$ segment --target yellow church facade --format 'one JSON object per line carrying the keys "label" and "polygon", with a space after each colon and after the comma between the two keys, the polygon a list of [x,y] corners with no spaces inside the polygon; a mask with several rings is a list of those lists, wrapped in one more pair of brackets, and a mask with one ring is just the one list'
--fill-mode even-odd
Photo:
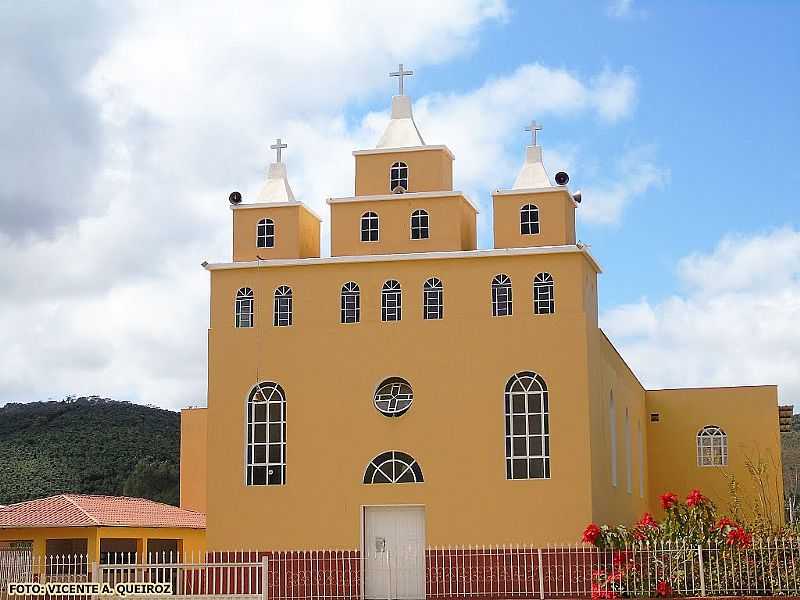
{"label": "yellow church facade", "polygon": [[329,199],[331,256],[320,257],[320,217],[294,197],[280,153],[254,203],[232,193],[233,261],[205,265],[211,276],[207,409],[186,409],[182,415],[181,506],[206,512],[208,550],[421,547],[436,545],[573,543],[588,522],[633,523],[645,510],[658,514],[660,493],[698,488],[725,508],[730,475],[749,486],[746,461],[768,456],[780,474],[780,443],[776,386],[646,391],[598,325],[598,264],[586,246],[576,242],[575,219],[580,199],[557,177],[554,185],[541,162],[541,148],[533,141],[514,184],[492,194],[494,247],[478,249],[476,203],[454,187],[452,152],[444,145],[426,145],[414,121],[408,96],[394,96],[390,122],[376,148],[356,151],[354,196]]}

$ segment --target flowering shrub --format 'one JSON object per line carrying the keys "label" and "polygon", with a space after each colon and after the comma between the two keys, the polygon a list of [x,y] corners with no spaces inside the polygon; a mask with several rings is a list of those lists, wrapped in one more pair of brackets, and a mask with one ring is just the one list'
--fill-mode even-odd
{"label": "flowering shrub", "polygon": [[[666,516],[660,523],[650,514],[646,512],[632,527],[589,524],[583,532],[582,541],[608,552],[605,556],[606,567],[592,571],[591,597],[599,599],[624,597],[637,593],[648,593],[663,597],[673,596],[674,588],[687,590],[688,582],[699,581],[699,568],[697,558],[698,547],[719,549],[724,554],[752,547],[753,537],[744,527],[728,517],[718,517],[714,503],[697,489],[692,489],[683,503],[674,492],[666,492],[659,497]],[[707,577],[718,577],[717,573],[706,572]],[[706,570],[714,568],[709,558]]]}

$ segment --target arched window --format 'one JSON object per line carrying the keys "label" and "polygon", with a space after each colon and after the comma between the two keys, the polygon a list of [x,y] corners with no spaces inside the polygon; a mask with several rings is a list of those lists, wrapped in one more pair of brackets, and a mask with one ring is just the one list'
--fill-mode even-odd
{"label": "arched window", "polygon": [[551,314],[555,312],[554,299],[554,282],[552,276],[548,273],[544,272],[536,275],[534,281],[534,314]]}
{"label": "arched window", "polygon": [[250,328],[254,326],[254,294],[251,288],[246,287],[238,289],[235,301],[235,327],[240,328]]}
{"label": "arched window", "polygon": [[387,280],[383,286],[381,296],[381,320],[385,322],[388,321],[400,321],[402,309],[402,293],[400,284],[395,280]]}
{"label": "arched window", "polygon": [[531,204],[526,204],[520,208],[520,231],[522,235],[531,235],[539,233],[539,215],[538,206]]}
{"label": "arched window", "polygon": [[511,280],[506,274],[498,274],[493,278],[491,286],[492,296],[492,315],[496,317],[499,316],[508,316],[512,315],[512,285]]}
{"label": "arched window", "polygon": [[390,184],[389,188],[392,193],[404,193],[409,190],[408,183],[408,167],[406,163],[402,162],[395,162],[390,169]]}
{"label": "arched window", "polygon": [[292,326],[292,289],[287,286],[280,286],[275,290],[274,297],[274,326]]}
{"label": "arched window", "polygon": [[443,283],[437,278],[431,278],[424,282],[423,295],[423,318],[427,320],[435,320],[443,318]]}
{"label": "arched window", "polygon": [[409,410],[413,402],[413,391],[409,383],[404,379],[397,377],[393,377],[383,381],[375,392],[374,399],[374,404],[377,410],[387,417],[399,417]]}
{"label": "arched window", "polygon": [[285,394],[280,386],[273,382],[263,382],[256,385],[250,392],[247,402],[247,468],[246,477],[247,485],[283,485],[286,481],[286,407]]}
{"label": "arched window", "polygon": [[379,240],[379,219],[377,214],[373,212],[366,212],[361,216],[360,225],[361,242],[371,242]]}
{"label": "arched window", "polygon": [[419,209],[414,211],[411,216],[411,240],[425,239],[429,239],[429,216],[426,210]]}
{"label": "arched window", "polygon": [[520,372],[509,378],[505,388],[505,419],[506,475],[507,479],[545,479],[550,477],[549,452],[549,407],[547,386],[542,377],[534,372]]}
{"label": "arched window", "polygon": [[608,408],[609,416],[610,450],[610,462],[611,480],[612,486],[616,487],[618,479],[617,474],[617,437],[616,414],[615,402],[613,394],[613,390],[611,390]]}
{"label": "arched window", "polygon": [[713,467],[726,466],[728,461],[727,442],[727,434],[719,427],[714,425],[710,425],[702,428],[697,435],[697,464],[701,467]]}
{"label": "arched window", "polygon": [[274,247],[275,241],[275,228],[274,221],[271,219],[265,218],[258,221],[257,226],[257,248],[270,248]]}
{"label": "arched window", "polygon": [[404,452],[396,451],[389,451],[376,456],[368,465],[365,472],[363,482],[365,484],[394,483],[415,483],[424,481],[421,467],[414,458]]}
{"label": "arched window", "polygon": [[360,320],[360,290],[358,285],[354,282],[348,282],[342,286],[341,293],[341,323],[358,323]]}

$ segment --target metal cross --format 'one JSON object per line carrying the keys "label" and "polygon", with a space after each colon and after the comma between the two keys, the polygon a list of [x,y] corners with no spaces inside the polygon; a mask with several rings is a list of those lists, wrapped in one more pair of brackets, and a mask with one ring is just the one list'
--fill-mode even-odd
{"label": "metal cross", "polygon": [[404,76],[411,76],[414,74],[412,70],[404,71],[402,62],[401,64],[400,62],[398,71],[394,72],[390,72],[389,77],[398,77],[399,81],[399,95],[404,95]]}
{"label": "metal cross", "polygon": [[531,121],[530,125],[524,129],[527,132],[531,132],[532,136],[532,145],[536,147],[537,141],[537,131],[542,130],[542,126],[534,120],[535,121]]}
{"label": "metal cross", "polygon": [[284,142],[283,144],[281,138],[277,138],[275,144],[271,145],[270,148],[277,151],[277,162],[280,163],[281,161],[281,150],[288,147]]}

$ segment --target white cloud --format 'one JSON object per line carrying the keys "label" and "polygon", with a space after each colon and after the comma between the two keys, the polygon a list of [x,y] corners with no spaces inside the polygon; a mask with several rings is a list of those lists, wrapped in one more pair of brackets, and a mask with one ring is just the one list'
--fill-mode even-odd
{"label": "white cloud", "polygon": [[679,261],[677,273],[687,292],[656,303],[643,299],[637,303],[615,307],[600,317],[603,328],[615,342],[647,387],[778,384],[781,402],[800,404],[800,231],[787,227],[760,235],[724,237],[711,254],[694,254]]}
{"label": "white cloud", "polygon": [[[396,6],[369,2],[332,6],[315,3],[238,3],[236,11],[215,3],[118,4],[113,37],[82,70],[70,69],[69,82],[98,108],[97,157],[85,197],[60,199],[92,208],[63,212],[55,235],[18,239],[0,234],[0,248],[8,268],[0,271],[0,323],[5,339],[0,351],[0,401],[31,401],[70,394],[97,394],[169,407],[204,404],[208,277],[198,264],[203,260],[229,260],[231,219],[226,200],[231,189],[239,189],[250,199],[261,186],[270,140],[280,135],[288,141],[288,171],[296,196],[326,217],[325,197],[352,193],[352,149],[373,146],[385,123],[386,113],[371,113],[353,122],[345,111],[384,88],[388,102],[391,86],[384,73],[401,59],[418,70],[473,50],[482,24],[507,17],[502,1],[430,2],[404,3],[402,36],[396,34]],[[632,113],[636,98],[636,79],[628,70],[606,70],[592,77],[532,63],[462,94],[440,94],[419,98],[414,108],[426,141],[449,144],[457,156],[457,185],[485,204],[488,189],[510,184],[521,161],[524,141],[518,128],[530,117],[591,118],[610,124]],[[609,220],[617,220],[626,200],[658,179],[620,165],[631,180]],[[580,167],[583,148],[567,143],[544,154],[549,162]],[[32,35],[29,44],[40,44],[40,35]],[[1,113],[0,122],[14,122]]]}
{"label": "white cloud", "polygon": [[646,15],[645,11],[634,6],[634,0],[610,0],[607,5],[606,11],[609,16],[616,19],[629,19],[633,17],[641,17]]}

